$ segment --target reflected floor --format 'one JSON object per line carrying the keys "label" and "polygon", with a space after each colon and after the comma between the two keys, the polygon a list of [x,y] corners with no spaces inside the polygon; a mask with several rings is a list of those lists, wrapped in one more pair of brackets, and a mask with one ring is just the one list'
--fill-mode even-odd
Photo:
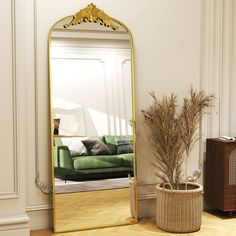
{"label": "reflected floor", "polygon": [[55,194],[55,224],[56,222],[55,231],[58,232],[63,232],[76,230],[109,226],[123,224],[127,224],[134,220],[131,217],[130,208],[129,188],[123,189],[103,190],[101,191],[85,192],[65,194]]}
{"label": "reflected floor", "polygon": [[128,179],[127,177],[125,178],[103,179],[99,180],[83,181],[66,181],[59,179],[55,178],[55,192],[56,194],[67,193],[72,193],[88,191],[93,191],[111,189],[129,188]]}

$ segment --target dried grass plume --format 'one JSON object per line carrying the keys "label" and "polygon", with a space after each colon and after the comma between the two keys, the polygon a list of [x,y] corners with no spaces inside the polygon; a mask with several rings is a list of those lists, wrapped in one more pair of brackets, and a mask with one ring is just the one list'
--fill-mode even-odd
{"label": "dried grass plume", "polygon": [[155,162],[153,163],[157,169],[157,176],[165,183],[169,183],[176,189],[181,181],[183,181],[183,173],[182,166],[183,162],[189,155],[199,136],[197,131],[200,120],[215,97],[214,95],[207,96],[203,91],[198,92],[191,87],[189,90],[189,96],[184,99],[182,108],[179,114],[177,114],[177,96],[173,93],[169,96],[165,96],[161,99],[158,100],[154,92],[149,92],[154,102],[146,110],[142,110],[145,120],[146,125],[151,129],[151,138],[154,149]]}

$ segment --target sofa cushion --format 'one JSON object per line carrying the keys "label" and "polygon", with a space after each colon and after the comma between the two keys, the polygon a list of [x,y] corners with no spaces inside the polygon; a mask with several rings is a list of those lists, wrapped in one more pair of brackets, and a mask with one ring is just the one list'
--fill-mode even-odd
{"label": "sofa cushion", "polygon": [[104,137],[105,143],[108,147],[112,155],[116,155],[117,153],[117,151],[116,140],[121,139],[119,140],[123,139],[127,139],[132,140],[132,135],[105,135]]}
{"label": "sofa cushion", "polygon": [[101,140],[93,138],[94,139],[88,139],[82,140],[83,143],[86,147],[90,155],[96,156],[97,155],[108,155],[110,154],[110,150],[109,149]]}
{"label": "sofa cushion", "polygon": [[133,153],[133,141],[128,139],[115,139],[116,141],[117,150],[117,154],[132,153]]}
{"label": "sofa cushion", "polygon": [[68,146],[69,151],[71,156],[86,155],[88,154],[87,149],[83,143],[82,144],[81,138],[75,137],[69,137],[71,138],[65,137],[67,138],[61,138],[61,140],[64,146]]}
{"label": "sofa cushion", "polygon": [[78,170],[83,169],[93,169],[117,167],[122,167],[123,165],[123,158],[120,157],[115,155],[111,156],[107,155],[102,155],[100,156],[91,156],[75,157],[73,158],[73,162],[74,168]]}
{"label": "sofa cushion", "polygon": [[129,167],[133,168],[133,153],[128,153],[126,154],[120,154],[119,157],[123,159],[123,166],[125,167]]}

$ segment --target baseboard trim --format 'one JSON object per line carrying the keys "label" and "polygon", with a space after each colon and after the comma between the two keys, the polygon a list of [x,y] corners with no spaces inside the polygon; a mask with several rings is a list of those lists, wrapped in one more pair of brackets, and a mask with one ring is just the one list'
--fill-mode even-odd
{"label": "baseboard trim", "polygon": [[160,181],[156,181],[152,180],[154,181],[138,181],[137,185],[140,186],[141,186],[156,185],[162,183]]}
{"label": "baseboard trim", "polygon": [[25,214],[23,215],[19,215],[4,217],[0,217],[0,231],[11,230],[16,229],[29,228],[29,221],[30,221],[29,217]]}
{"label": "baseboard trim", "polygon": [[28,207],[29,211],[27,212],[30,218],[30,230],[36,230],[47,229],[52,227],[53,223],[52,209],[50,205],[37,205],[39,206],[32,206]]}
{"label": "baseboard trim", "polygon": [[156,199],[156,197],[155,186],[161,182],[156,181],[152,180],[154,181],[140,181],[138,184],[138,201],[151,200]]}
{"label": "baseboard trim", "polygon": [[138,201],[149,200],[156,199],[156,193],[148,193],[146,194],[140,194],[138,197]]}
{"label": "baseboard trim", "polygon": [[39,211],[47,210],[51,210],[52,209],[52,205],[50,204],[40,204],[36,205],[30,205],[26,207],[26,212]]}

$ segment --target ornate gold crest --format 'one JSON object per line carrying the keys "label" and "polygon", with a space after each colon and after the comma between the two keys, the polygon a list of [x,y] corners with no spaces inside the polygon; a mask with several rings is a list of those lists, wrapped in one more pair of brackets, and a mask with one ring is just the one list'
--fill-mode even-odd
{"label": "ornate gold crest", "polygon": [[74,18],[69,23],[64,25],[64,28],[67,28],[71,26],[79,24],[85,22],[90,22],[99,23],[100,25],[104,25],[105,27],[109,27],[114,30],[116,30],[120,27],[113,25],[111,20],[109,16],[103,11],[98,8],[92,3],[85,7],[87,8],[82,9],[72,17]]}

